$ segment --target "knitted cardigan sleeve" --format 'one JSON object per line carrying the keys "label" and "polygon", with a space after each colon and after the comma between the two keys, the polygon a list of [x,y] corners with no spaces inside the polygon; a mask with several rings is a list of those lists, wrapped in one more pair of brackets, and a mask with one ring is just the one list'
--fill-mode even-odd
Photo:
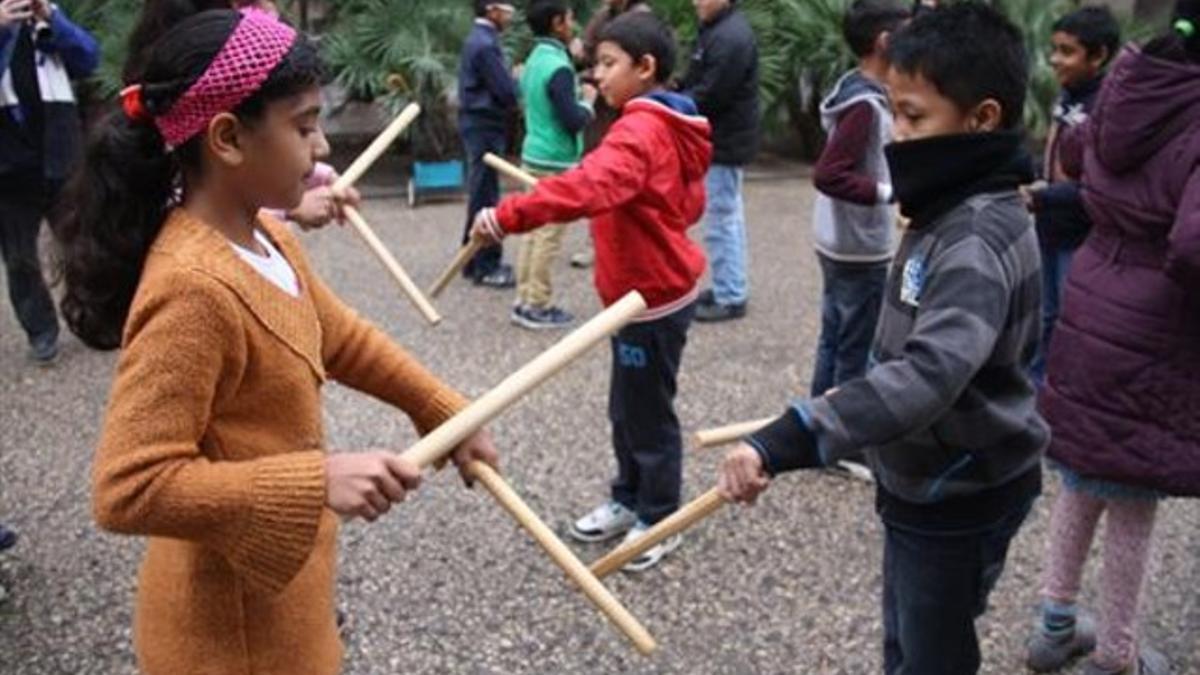
{"label": "knitted cardigan sleeve", "polygon": [[268,593],[283,589],[301,568],[313,549],[325,500],[324,454],[320,451],[297,451],[244,461],[216,461],[203,453],[200,446],[217,402],[229,397],[244,374],[247,356],[242,317],[234,299],[215,280],[196,272],[180,271],[139,298],[127,322],[124,341],[92,472],[94,516],[102,528],[121,533],[175,538],[199,542],[220,552],[249,584]]}
{"label": "knitted cardigan sleeve", "polygon": [[345,304],[313,273],[306,279],[312,291],[323,333],[323,361],[329,376],[345,385],[373,396],[404,411],[413,421],[420,434],[424,435],[467,406],[467,399],[432,374],[409,353],[378,328],[362,318]]}

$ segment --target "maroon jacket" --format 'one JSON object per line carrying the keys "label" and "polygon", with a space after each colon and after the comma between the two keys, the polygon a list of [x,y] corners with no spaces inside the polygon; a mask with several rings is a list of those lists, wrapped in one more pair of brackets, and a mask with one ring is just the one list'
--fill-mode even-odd
{"label": "maroon jacket", "polygon": [[1040,404],[1054,434],[1048,455],[1082,476],[1153,488],[1175,495],[1200,495],[1200,65],[1179,63],[1127,48],[1113,67],[1090,119],[1064,140],[1063,159],[1067,173],[1081,173],[1084,204],[1095,227],[1074,257],[1066,285],[1063,310],[1049,349],[1048,381]]}

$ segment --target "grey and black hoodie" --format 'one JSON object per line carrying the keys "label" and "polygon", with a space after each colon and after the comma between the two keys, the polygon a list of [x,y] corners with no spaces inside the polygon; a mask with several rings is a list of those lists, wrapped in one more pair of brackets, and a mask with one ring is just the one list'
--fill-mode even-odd
{"label": "grey and black hoodie", "polygon": [[831,139],[836,134],[843,113],[861,103],[869,104],[874,113],[867,154],[857,159],[859,172],[870,176],[878,187],[878,198],[875,204],[860,204],[836,198],[819,191],[815,203],[813,220],[815,249],[823,256],[839,262],[858,263],[883,263],[892,257],[894,244],[892,233],[895,228],[893,211],[889,204],[892,192],[890,175],[883,148],[891,140],[892,118],[886,93],[882,85],[855,69],[843,75],[820,105],[822,125]]}

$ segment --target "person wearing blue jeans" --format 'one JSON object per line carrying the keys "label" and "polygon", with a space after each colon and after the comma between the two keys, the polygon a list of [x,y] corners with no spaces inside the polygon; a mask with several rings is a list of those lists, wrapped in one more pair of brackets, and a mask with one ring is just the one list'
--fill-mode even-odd
{"label": "person wearing blue jeans", "polygon": [[1042,304],[1042,337],[1037,354],[1031,366],[1031,374],[1035,382],[1040,386],[1045,380],[1046,357],[1051,337],[1060,312],[1061,301],[1070,265],[1075,249],[1043,244],[1041,248],[1043,285]]}
{"label": "person wearing blue jeans", "polygon": [[696,308],[696,320],[708,323],[744,317],[748,300],[747,263],[747,238],[742,196],[743,168],[756,154],[759,140],[758,55],[754,33],[745,17],[736,9],[733,0],[697,0],[695,4],[700,24],[699,36],[681,87],[682,92],[693,98],[701,113],[708,118],[712,126],[713,157],[706,179],[707,202],[704,217],[704,241],[710,264],[712,288],[701,293]]}
{"label": "person wearing blue jeans", "polygon": [[740,166],[712,164],[706,176],[705,184],[707,196],[706,211],[704,217],[704,241],[710,264],[712,289],[710,305],[714,303],[729,308],[734,308],[731,313],[743,313],[748,295],[747,268],[747,241],[742,190],[744,171]]}
{"label": "person wearing blue jeans", "polygon": [[[489,152],[503,156],[506,146],[507,119],[517,109],[517,86],[509,72],[499,37],[511,22],[515,8],[510,4],[493,0],[474,0],[475,21],[463,47],[458,74],[459,128],[468,162],[468,210],[461,243],[467,243],[475,217],[481,209],[497,205],[500,196],[499,179],[495,171],[482,162],[482,157]],[[464,266],[463,275],[479,285],[497,288],[515,287],[515,276],[511,267],[502,263],[502,247],[498,244],[483,248]]]}
{"label": "person wearing blue jeans", "polygon": [[878,318],[888,271],[888,263],[839,263],[818,254],[823,277],[822,315],[821,328],[810,392],[813,397],[820,396],[840,383],[859,377],[865,373],[869,358],[869,352]]}

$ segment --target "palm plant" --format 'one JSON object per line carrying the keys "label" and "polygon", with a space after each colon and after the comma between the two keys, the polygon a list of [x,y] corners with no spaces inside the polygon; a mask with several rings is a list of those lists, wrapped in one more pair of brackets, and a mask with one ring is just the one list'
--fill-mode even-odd
{"label": "palm plant", "polygon": [[414,148],[418,159],[441,159],[457,153],[457,136],[450,113],[450,103],[461,45],[471,25],[470,6],[464,2],[447,3],[443,0],[348,0],[338,3],[338,21],[333,31],[323,39],[324,53],[339,83],[354,98],[381,101],[395,112],[411,101],[419,103],[424,111],[417,121]]}

